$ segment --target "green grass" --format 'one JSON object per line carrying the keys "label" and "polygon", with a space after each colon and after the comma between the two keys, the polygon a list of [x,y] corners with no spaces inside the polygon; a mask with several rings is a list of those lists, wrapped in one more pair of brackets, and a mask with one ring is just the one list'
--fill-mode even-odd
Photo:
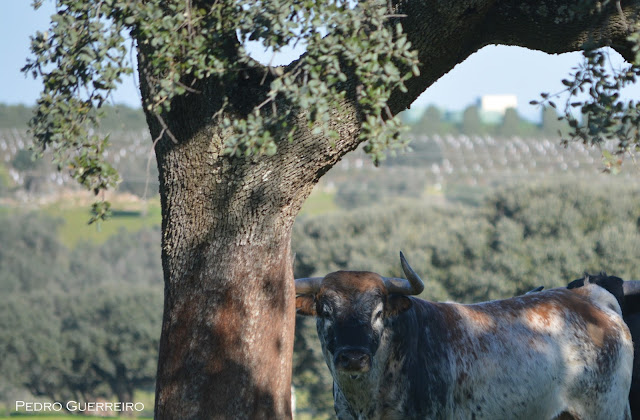
{"label": "green grass", "polygon": [[335,203],[334,198],[335,194],[321,191],[314,190],[307,199],[302,208],[300,214],[303,215],[315,215],[332,212],[338,209],[338,207]]}
{"label": "green grass", "polygon": [[[113,217],[107,221],[97,224],[87,225],[90,217],[90,205],[86,203],[69,203],[59,202],[43,208],[46,213],[54,217],[61,218],[64,222],[59,229],[60,240],[67,246],[72,248],[80,242],[85,241],[98,244],[102,243],[123,228],[129,231],[134,232],[144,227],[159,226],[161,222],[161,209],[157,198],[146,203],[140,203],[120,202],[116,199],[112,199]],[[331,212],[338,208],[335,203],[333,193],[314,191],[307,200],[301,210],[301,214],[314,215]]]}
{"label": "green grass", "polygon": [[113,217],[106,222],[96,223],[89,226],[90,210],[88,205],[67,206],[59,204],[55,204],[44,208],[43,211],[56,218],[61,218],[64,222],[59,229],[60,240],[67,246],[72,248],[82,241],[87,241],[99,244],[104,242],[111,236],[123,228],[132,232],[148,227],[160,225],[161,221],[161,211],[159,203],[157,201],[148,203],[145,210],[142,205],[133,206],[115,203],[113,205]]}
{"label": "green grass", "polygon": [[[161,224],[161,209],[158,200],[147,203],[146,214],[141,205],[135,206],[124,204],[113,203],[113,217],[107,221],[97,224],[87,225],[90,215],[88,204],[69,207],[56,204],[43,209],[49,215],[63,219],[64,223],[59,229],[60,239],[67,246],[72,248],[81,241],[88,241],[99,244],[103,242],[123,228],[133,232],[146,227],[157,226]],[[318,192],[314,191],[304,204],[300,214],[315,215],[326,213],[339,209],[333,199],[334,193]]]}

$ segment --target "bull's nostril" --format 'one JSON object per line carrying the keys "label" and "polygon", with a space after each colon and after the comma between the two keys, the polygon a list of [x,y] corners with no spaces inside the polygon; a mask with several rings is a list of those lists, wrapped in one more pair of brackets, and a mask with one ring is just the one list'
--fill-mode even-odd
{"label": "bull's nostril", "polygon": [[338,353],[335,357],[335,365],[337,369],[348,371],[360,371],[358,372],[368,371],[370,367],[370,356],[366,353],[362,351],[350,350],[346,350]]}

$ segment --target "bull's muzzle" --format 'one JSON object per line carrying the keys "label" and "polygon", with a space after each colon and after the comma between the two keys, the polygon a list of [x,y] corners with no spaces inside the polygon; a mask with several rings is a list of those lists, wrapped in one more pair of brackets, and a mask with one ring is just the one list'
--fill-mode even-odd
{"label": "bull's muzzle", "polygon": [[348,349],[342,349],[337,351],[334,357],[334,365],[337,370],[350,373],[364,373],[369,371],[371,367],[371,356],[369,352],[361,349],[346,348]]}

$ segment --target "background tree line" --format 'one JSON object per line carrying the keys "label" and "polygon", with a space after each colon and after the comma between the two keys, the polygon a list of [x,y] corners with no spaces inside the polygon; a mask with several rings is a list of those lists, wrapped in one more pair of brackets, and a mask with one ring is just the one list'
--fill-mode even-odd
{"label": "background tree line", "polygon": [[[100,129],[106,132],[122,130],[129,131],[146,130],[147,127],[142,110],[138,108],[134,108],[124,105],[106,105],[100,110],[103,114],[100,124]],[[33,117],[34,107],[22,105],[9,105],[0,103],[0,129],[27,129],[29,120]]]}
{"label": "background tree line", "polygon": [[[543,135],[551,137],[557,136],[558,129],[569,129],[565,122],[559,121],[557,111],[550,107],[542,108],[540,120],[536,122],[521,117],[515,109],[511,108],[506,111],[500,122],[496,123],[485,122],[481,115],[481,108],[477,105],[469,105],[459,116],[454,112],[442,110],[433,105],[428,105],[416,120],[410,120],[407,114],[402,114],[404,121],[411,126],[412,131],[418,134],[454,134],[477,135],[488,134],[510,136],[514,135],[525,136],[534,136]],[[113,131],[134,131],[146,129],[146,122],[142,110],[121,105],[103,107],[102,111],[104,115],[100,123],[100,129],[106,132]],[[33,112],[33,108],[22,105],[8,105],[0,103],[0,129],[26,129]]]}
{"label": "background tree line", "polygon": [[[381,195],[376,204],[314,216],[301,216],[294,226],[292,247],[296,255],[294,268],[296,277],[321,275],[340,269],[365,269],[392,276],[402,276],[397,253],[403,249],[413,266],[426,280],[425,299],[471,302],[515,296],[541,284],[548,288],[563,285],[585,271],[604,271],[628,279],[640,279],[636,260],[640,250],[640,192],[634,187],[608,182],[601,183],[516,185],[492,190],[477,206],[452,202],[439,206],[420,201]],[[11,246],[0,247],[0,288],[6,301],[0,308],[0,369],[3,373],[0,389],[6,402],[25,392],[58,400],[104,397],[129,401],[134,391],[153,389],[163,293],[159,255],[159,229],[145,229],[132,233],[123,230],[102,244],[82,243],[72,249],[62,245],[55,231],[61,222],[40,213],[0,213],[0,239]],[[323,361],[312,319],[298,318],[295,343],[294,376],[299,413],[312,417],[332,417],[331,378]]]}
{"label": "background tree line", "polygon": [[[426,168],[433,164],[440,164],[446,154],[443,146],[434,142],[434,136],[496,137],[498,142],[504,142],[506,138],[559,139],[558,130],[567,131],[566,124],[559,121],[556,111],[549,107],[542,110],[540,122],[536,123],[521,118],[514,109],[508,109],[501,123],[495,124],[482,121],[479,108],[474,105],[467,108],[458,119],[452,112],[438,110],[435,106],[429,106],[417,120],[407,120],[411,152],[390,155],[380,165],[387,167],[405,167]],[[33,111],[30,107],[0,104],[0,198],[25,194],[32,196],[51,194],[60,189],[73,187],[66,171],[60,172],[47,159],[33,160],[32,152],[28,149],[31,139],[26,131],[27,120]],[[111,134],[109,140],[113,145],[106,158],[120,173],[122,180],[118,186],[118,192],[150,197],[158,191],[158,172],[155,163],[148,165],[149,157],[154,158],[142,111],[124,106],[105,107],[100,129]],[[383,183],[394,190],[396,195],[413,195],[425,187],[425,182],[416,183],[417,178],[407,179],[391,178],[379,171],[375,173],[358,173],[348,177],[355,182],[339,183],[344,192],[337,202],[346,207],[352,207],[354,200],[375,200],[381,195],[369,185]],[[369,162],[369,158],[360,151],[362,160]],[[334,178],[334,170],[329,172],[328,181]]]}
{"label": "background tree line", "polygon": [[489,135],[499,137],[536,137],[559,138],[559,131],[567,133],[569,129],[568,124],[564,121],[559,120],[557,111],[550,107],[541,108],[540,121],[534,122],[520,116],[515,108],[508,108],[502,117],[496,122],[483,120],[481,108],[477,105],[471,105],[464,109],[460,116],[450,111],[444,111],[430,104],[415,121],[407,121],[411,128],[412,133],[420,135],[431,135],[435,134],[442,135],[457,135],[461,134],[469,136],[478,135]]}
{"label": "background tree line", "polygon": [[[27,132],[27,124],[34,111],[33,107],[0,104],[0,197],[11,197],[22,194],[37,195],[51,194],[63,188],[73,188],[68,171],[58,172],[56,165],[51,162],[51,152],[45,152],[45,158],[34,160],[30,147],[33,142],[31,133]],[[105,158],[120,171],[122,180],[118,186],[119,192],[129,193],[142,197],[155,195],[158,190],[158,174],[156,164],[146,165],[149,158],[153,161],[153,152],[144,115],[141,109],[118,105],[104,107],[101,111],[104,115],[98,130],[103,134],[107,134],[111,148],[105,151]]]}

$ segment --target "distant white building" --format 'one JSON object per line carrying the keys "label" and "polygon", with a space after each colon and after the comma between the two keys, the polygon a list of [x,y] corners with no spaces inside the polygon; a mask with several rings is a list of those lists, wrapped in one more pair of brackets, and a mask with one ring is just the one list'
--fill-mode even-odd
{"label": "distant white building", "polygon": [[[484,123],[493,124],[497,124],[501,123],[507,109],[512,108],[517,109],[518,105],[517,95],[512,94],[492,94],[488,95],[484,95],[476,99],[475,105],[478,107],[480,117]],[[422,118],[428,106],[424,105],[416,105],[402,112],[402,117],[405,122],[409,124],[413,124]],[[464,110],[450,110],[439,108],[442,113],[443,119],[457,124],[462,122]]]}
{"label": "distant white building", "polygon": [[480,98],[480,106],[482,111],[489,112],[497,112],[503,115],[508,108],[517,108],[518,104],[517,97],[518,96],[509,94],[503,95],[485,95]]}
{"label": "distant white building", "polygon": [[517,96],[510,94],[505,94],[501,95],[485,95],[478,99],[478,103],[482,120],[486,123],[499,123],[504,116],[507,109],[512,108],[517,108],[518,105]]}

